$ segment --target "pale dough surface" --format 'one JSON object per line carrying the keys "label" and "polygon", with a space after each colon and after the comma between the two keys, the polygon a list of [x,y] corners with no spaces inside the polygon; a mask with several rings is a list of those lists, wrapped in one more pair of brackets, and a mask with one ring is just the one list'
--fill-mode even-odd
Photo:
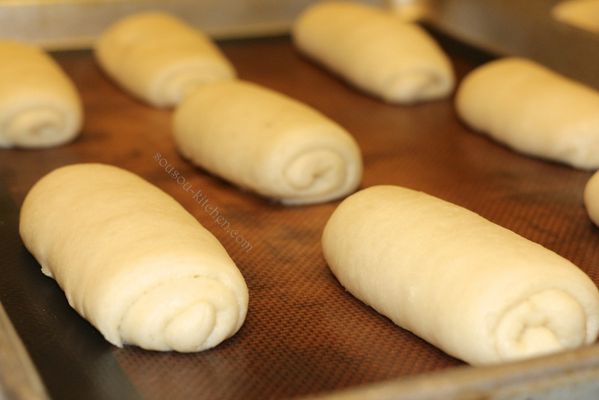
{"label": "pale dough surface", "polygon": [[476,130],[487,134],[496,140],[522,153],[564,163],[577,168],[586,169],[599,169],[599,92],[560,75],[534,62],[519,58],[504,58],[481,66],[467,75],[459,87],[456,98],[456,105],[459,116],[469,125]]}
{"label": "pale dough surface", "polygon": [[399,16],[365,5],[348,2],[323,2],[310,7],[300,15],[293,27],[293,39],[300,50],[349,82],[365,91],[389,102],[406,104],[447,97],[454,88],[454,74],[449,60],[442,50],[428,34],[417,25],[403,21]]}
{"label": "pale dough surface", "polygon": [[207,83],[235,78],[235,71],[230,63],[213,43],[208,36],[173,16],[160,12],[149,11],[128,16],[109,27],[100,37],[95,46],[95,54],[99,63],[107,73],[125,89],[139,98],[157,107],[169,107],[178,104],[188,93]]}
{"label": "pale dough surface", "polygon": [[229,81],[208,85],[190,95],[176,110],[174,120],[174,134],[176,145],[183,156],[195,164],[240,186],[287,204],[301,204],[323,202],[343,196],[356,189],[360,182],[362,174],[362,164],[360,151],[353,137],[337,124],[315,110],[284,95],[248,82],[238,81]]}
{"label": "pale dough surface", "polygon": [[592,176],[586,183],[583,195],[584,203],[588,216],[595,225],[599,226],[599,173],[595,172]]}
{"label": "pale dough surface", "polygon": [[595,341],[599,330],[599,293],[594,283],[577,267],[555,253],[483,218],[466,209],[423,193],[395,186],[374,186],[346,198],[333,213],[325,228],[322,240],[324,255],[333,273],[349,292],[400,326],[411,331],[449,354],[475,365],[490,364],[519,359],[575,348]]}
{"label": "pale dough surface", "polygon": [[20,234],[25,245],[41,265],[43,273],[54,278],[64,291],[70,305],[100,331],[108,341],[115,345],[132,344],[151,350],[190,352],[212,348],[235,333],[243,323],[247,312],[248,292],[242,275],[217,239],[169,195],[135,175],[119,168],[100,164],[77,164],[56,169],[38,181],[26,196],[20,214]]}
{"label": "pale dough surface", "polygon": [[599,33],[599,0],[570,0],[568,1],[560,1],[552,10],[552,14],[555,19],[574,26],[580,29],[586,30],[595,33]]}
{"label": "pale dough surface", "polygon": [[0,39],[0,102],[0,148],[20,147],[25,148],[41,148],[62,145],[74,139],[80,132],[82,121],[82,108],[80,98],[74,85],[54,60],[42,50],[31,45]]}

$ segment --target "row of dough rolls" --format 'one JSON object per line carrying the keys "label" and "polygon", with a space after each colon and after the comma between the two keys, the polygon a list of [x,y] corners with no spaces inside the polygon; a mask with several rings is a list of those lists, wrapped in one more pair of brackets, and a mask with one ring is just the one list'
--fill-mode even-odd
{"label": "row of dough rolls", "polygon": [[[243,278],[219,242],[169,196],[131,173],[107,165],[83,164],[59,168],[41,179],[28,193],[21,210],[20,231],[24,243],[41,265],[43,272],[57,281],[66,294],[69,304],[94,325],[110,343],[120,346],[130,344],[151,350],[201,351],[215,346],[239,330],[247,314],[248,294]],[[249,83],[234,80],[234,71],[208,40],[167,14],[148,13],[124,18],[103,34],[96,47],[97,58],[107,73],[133,94],[157,106],[168,106],[182,102],[175,115],[175,136],[179,150],[197,164],[241,186],[290,204],[300,204],[324,201],[339,197],[355,189],[359,183],[362,171],[360,151],[352,137],[341,127],[313,109],[283,95]]]}
{"label": "row of dough rolls", "polygon": [[[410,103],[446,97],[454,87],[454,75],[448,58],[430,36],[417,25],[403,21],[392,13],[368,6],[349,2],[327,2],[309,7],[297,20],[293,29],[293,37],[298,48],[364,90],[391,102]],[[132,15],[119,20],[103,32],[95,47],[95,54],[102,68],[127,91],[155,106],[164,107],[176,105],[189,93],[207,83],[235,78],[234,68],[205,34],[171,15],[162,12],[150,11]]]}
{"label": "row of dough rolls", "polygon": [[349,82],[367,92],[390,102],[406,104],[447,97],[453,89],[455,80],[450,61],[434,40],[421,28],[415,24],[406,22],[392,13],[366,5],[351,2],[333,1],[319,3],[306,9],[297,19],[292,30],[293,40],[300,50]]}
{"label": "row of dough rolls", "polygon": [[340,126],[317,111],[282,94],[248,82],[235,80],[210,84],[194,92],[177,107],[174,118],[174,135],[177,148],[183,156],[199,166],[242,187],[286,204],[307,204],[327,201],[341,197],[354,190],[359,185],[362,174],[362,163],[360,150],[353,137]]}
{"label": "row of dough rolls", "polygon": [[[350,292],[397,323],[458,358],[473,364],[490,364],[578,347],[595,341],[599,328],[599,296],[593,282],[572,264],[548,250],[455,205],[406,189],[385,186],[367,189],[344,200],[328,222],[323,235],[323,251],[333,273]],[[247,314],[248,292],[242,276],[219,242],[172,198],[131,173],[106,165],[90,164],[64,167],[47,175],[33,187],[22,206],[20,230],[24,243],[40,263],[44,273],[56,279],[71,305],[115,345],[131,344],[153,350],[199,351],[215,346],[239,330]],[[287,204],[308,204],[336,199],[356,190],[362,175],[361,153],[354,139],[342,127],[311,108],[281,94],[235,78],[235,70],[204,34],[165,14],[152,12],[126,17],[107,30],[96,44],[96,58],[107,73],[128,91],[155,106],[175,106],[174,135],[179,152],[195,164],[238,185]],[[309,8],[297,21],[293,34],[297,47],[362,89],[391,102],[410,103],[448,96],[454,85],[453,71],[444,53],[423,30],[370,7],[334,1]],[[463,82],[456,102],[459,114],[466,122],[521,151],[589,169],[599,165],[593,153],[596,103],[593,93],[525,60],[501,60],[477,70]],[[15,124],[41,120],[44,113],[35,112]],[[548,110],[562,110],[548,120],[542,120]],[[1,89],[11,86],[0,81],[0,113],[3,109]],[[27,139],[14,143],[27,147]]]}
{"label": "row of dough rolls", "polygon": [[236,74],[233,67],[220,51],[205,34],[175,17],[163,12],[149,11],[131,15],[116,22],[102,33],[95,46],[95,54],[98,61],[107,74],[133,95],[157,107],[168,107],[176,105],[189,93],[207,83],[234,78]]}
{"label": "row of dough rolls", "polygon": [[76,164],[54,170],[36,183],[26,196],[20,213],[20,234],[25,245],[41,265],[43,273],[54,278],[64,291],[70,305],[100,331],[109,342],[117,346],[130,344],[153,350],[199,351],[213,347],[234,334],[244,322],[248,304],[248,291],[242,275],[217,239],[170,196],[132,173],[112,166],[97,164]]}
{"label": "row of dough rolls", "polygon": [[6,40],[0,40],[0,82],[0,148],[18,147],[27,148],[39,148],[60,145],[70,141],[80,132],[82,121],[82,106],[76,88],[59,66],[49,55],[35,46]]}
{"label": "row of dough rolls", "polygon": [[302,204],[326,201],[343,196],[356,188],[361,178],[362,166],[360,152],[355,142],[345,130],[315,110],[283,95],[259,86],[236,80],[234,70],[207,37],[174,17],[159,12],[149,12],[129,16],[119,21],[103,33],[96,46],[97,58],[106,71],[124,87],[139,97],[157,106],[177,106],[174,121],[175,140],[179,151],[195,164],[240,186],[287,204]]}
{"label": "row of dough rolls", "polygon": [[375,186],[361,191],[345,199],[334,212],[327,223],[322,238],[323,253],[332,272],[349,292],[405,329],[409,330],[453,356],[475,365],[492,364],[575,348],[595,341],[599,330],[599,293],[594,283],[575,265],[551,251],[485,219],[471,211],[423,193],[395,186]]}

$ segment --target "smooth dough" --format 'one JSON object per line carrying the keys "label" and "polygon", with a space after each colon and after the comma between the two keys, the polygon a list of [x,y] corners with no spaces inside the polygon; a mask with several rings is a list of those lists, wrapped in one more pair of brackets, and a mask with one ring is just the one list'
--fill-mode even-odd
{"label": "smooth dough", "polygon": [[25,245],[42,266],[42,272],[56,280],[65,293],[70,305],[89,321],[114,345],[132,344],[151,350],[190,352],[212,348],[235,333],[244,322],[248,304],[248,291],[242,275],[217,239],[171,197],[134,174],[116,167],[99,164],[77,164],[54,170],[36,183],[25,198],[20,214],[20,234]]}
{"label": "smooth dough", "polygon": [[595,33],[599,33],[599,0],[571,0],[567,1],[560,1],[552,10],[553,17],[558,20],[576,27],[585,30]]}
{"label": "smooth dough", "polygon": [[145,12],[127,17],[117,22],[106,30],[100,37],[95,46],[95,54],[98,61],[105,71],[125,89],[139,98],[157,107],[167,107],[176,105],[191,91],[207,83],[235,78],[234,68],[205,34],[171,15],[160,12]]}
{"label": "smooth dough", "polygon": [[595,172],[592,177],[588,180],[584,190],[583,198],[587,213],[589,217],[595,225],[599,226],[599,172]]}
{"label": "smooth dough", "polygon": [[176,144],[182,155],[201,167],[238,185],[287,204],[302,204],[322,202],[343,196],[356,189],[361,180],[362,166],[360,151],[354,139],[341,127],[318,112],[301,103],[283,95],[251,83],[239,81],[229,81],[208,85],[190,95],[176,110],[174,121],[174,133]]}
{"label": "smooth dough", "polygon": [[76,88],[55,61],[42,50],[31,45],[0,39],[0,102],[0,148],[20,147],[25,148],[40,148],[61,145],[74,139],[80,132],[82,121],[82,106]]}
{"label": "smooth dough", "polygon": [[586,169],[599,169],[599,93],[581,84],[560,75],[534,62],[519,58],[504,58],[484,65],[469,73],[459,87],[456,99],[457,112],[466,123],[476,130],[486,133],[496,140],[522,153],[564,163],[577,168]]}
{"label": "smooth dough", "polygon": [[356,86],[367,92],[390,102],[407,104],[445,97],[449,95],[454,86],[454,77],[451,65],[447,57],[431,37],[417,25],[402,21],[400,17],[369,6],[348,2],[326,2],[309,7],[296,21],[293,28],[293,39],[300,50]]}
{"label": "smooth dough", "polygon": [[599,328],[599,293],[594,283],[577,267],[555,253],[483,218],[468,210],[426,194],[395,186],[376,186],[361,191],[345,199],[337,208],[326,225],[322,239],[324,255],[333,273],[349,292],[400,326],[411,331],[449,354],[475,365],[492,364],[575,348],[595,341]]}

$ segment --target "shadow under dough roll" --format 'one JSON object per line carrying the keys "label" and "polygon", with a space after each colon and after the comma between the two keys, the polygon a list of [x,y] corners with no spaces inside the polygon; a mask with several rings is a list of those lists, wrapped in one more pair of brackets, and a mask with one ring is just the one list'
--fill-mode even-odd
{"label": "shadow under dough roll", "polygon": [[4,147],[41,148],[62,145],[74,139],[80,132],[82,121],[82,107],[78,92],[72,82],[53,59],[41,49],[31,45],[10,41],[0,40],[0,100],[0,148]]}
{"label": "shadow under dough roll", "polygon": [[349,82],[365,91],[389,102],[407,104],[447,97],[454,88],[454,75],[449,59],[431,37],[420,26],[402,21],[397,15],[369,6],[348,2],[323,2],[310,7],[302,13],[294,24],[292,32],[294,42],[300,50]]}
{"label": "shadow under dough roll", "polygon": [[360,151],[354,139],[340,126],[315,110],[286,96],[251,83],[239,81],[230,81],[207,85],[191,94],[176,110],[174,120],[174,133],[176,145],[183,156],[189,159],[195,164],[242,187],[287,204],[304,204],[322,202],[341,197],[351,192],[359,185],[362,174],[362,164]]}
{"label": "shadow under dough roll", "polygon": [[26,196],[20,213],[20,233],[25,245],[42,266],[42,272],[56,280],[65,293],[70,305],[97,328],[109,342],[117,346],[132,344],[151,350],[190,352],[211,348],[234,334],[244,322],[248,304],[248,291],[243,277],[219,241],[170,196],[132,173],[115,167],[98,164],[78,164],[56,169],[38,181]]}
{"label": "shadow under dough roll", "polygon": [[346,198],[333,213],[325,227],[322,242],[324,255],[332,272],[349,292],[400,326],[416,334],[449,354],[475,365],[492,364],[575,348],[595,341],[599,330],[599,293],[591,279],[572,263],[549,250],[483,218],[468,210],[424,193],[395,186],[374,186]]}
{"label": "shadow under dough roll", "polygon": [[157,107],[167,107],[176,105],[190,92],[204,84],[220,80],[232,79],[236,76],[233,67],[220,51],[205,34],[171,15],[164,13],[151,11],[129,16],[117,22],[102,33],[95,46],[95,55],[102,68],[125,89],[139,98]]}
{"label": "shadow under dough roll", "polygon": [[456,96],[456,106],[459,116],[469,125],[476,130],[487,134],[496,140],[522,153],[567,164],[582,169],[599,169],[599,92],[558,74],[534,62],[519,58],[505,58],[485,64],[468,74],[461,83]]}

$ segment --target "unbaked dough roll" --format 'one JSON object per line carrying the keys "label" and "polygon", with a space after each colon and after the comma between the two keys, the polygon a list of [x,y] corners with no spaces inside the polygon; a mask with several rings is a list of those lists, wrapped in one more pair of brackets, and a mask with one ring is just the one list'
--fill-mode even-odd
{"label": "unbaked dough roll", "polygon": [[27,195],[22,207],[20,219],[20,233],[24,243],[41,265],[43,273],[55,279],[64,291],[70,305],[89,321],[114,345],[132,344],[151,350],[190,352],[211,348],[232,335],[241,327],[247,313],[248,293],[243,277],[220,243],[171,197],[134,174],[115,167],[99,164],[78,164],[57,169],[39,180]]}
{"label": "unbaked dough roll", "polygon": [[190,92],[206,83],[234,78],[235,72],[232,66],[206,35],[169,14],[158,12],[145,12],[127,17],[117,22],[106,30],[100,37],[95,47],[96,58],[105,71],[123,87],[131,93],[157,107],[175,106]]}
{"label": "unbaked dough roll", "polygon": [[287,204],[302,204],[322,202],[343,196],[354,190],[361,183],[362,165],[360,151],[354,139],[341,127],[318,112],[286,96],[251,83],[239,81],[231,81],[212,84],[194,92],[176,109],[174,121],[174,135],[177,146],[182,155],[198,165],[238,185]]}
{"label": "unbaked dough roll", "polygon": [[42,50],[31,45],[10,41],[0,40],[0,99],[0,147],[40,148],[61,145],[75,138],[80,131],[82,120],[82,108],[80,99],[75,87],[59,66]]}
{"label": "unbaked dough roll", "polygon": [[462,119],[476,130],[486,133],[496,140],[518,151],[530,155],[560,162],[582,169],[599,169],[599,93],[581,84],[557,74],[534,62],[518,58],[504,58],[481,66],[466,76],[459,88],[456,98],[457,111]]}
{"label": "unbaked dough roll", "polygon": [[345,199],[334,212],[325,228],[322,240],[324,255],[333,273],[348,291],[402,327],[413,332],[451,355],[476,365],[515,360],[578,347],[595,341],[599,328],[599,293],[593,282],[573,264],[551,251],[485,219],[471,211],[423,193],[395,186],[376,186],[361,191]]}
{"label": "unbaked dough roll", "polygon": [[584,203],[588,216],[595,225],[599,226],[599,172],[596,172],[586,183],[583,195]]}
{"label": "unbaked dough roll", "polygon": [[397,103],[412,103],[445,97],[452,91],[454,84],[454,76],[449,60],[441,49],[427,33],[417,25],[405,22],[391,13],[364,5],[347,2],[326,2],[309,7],[298,19],[293,28],[293,38],[299,49],[361,89],[387,101]]}

